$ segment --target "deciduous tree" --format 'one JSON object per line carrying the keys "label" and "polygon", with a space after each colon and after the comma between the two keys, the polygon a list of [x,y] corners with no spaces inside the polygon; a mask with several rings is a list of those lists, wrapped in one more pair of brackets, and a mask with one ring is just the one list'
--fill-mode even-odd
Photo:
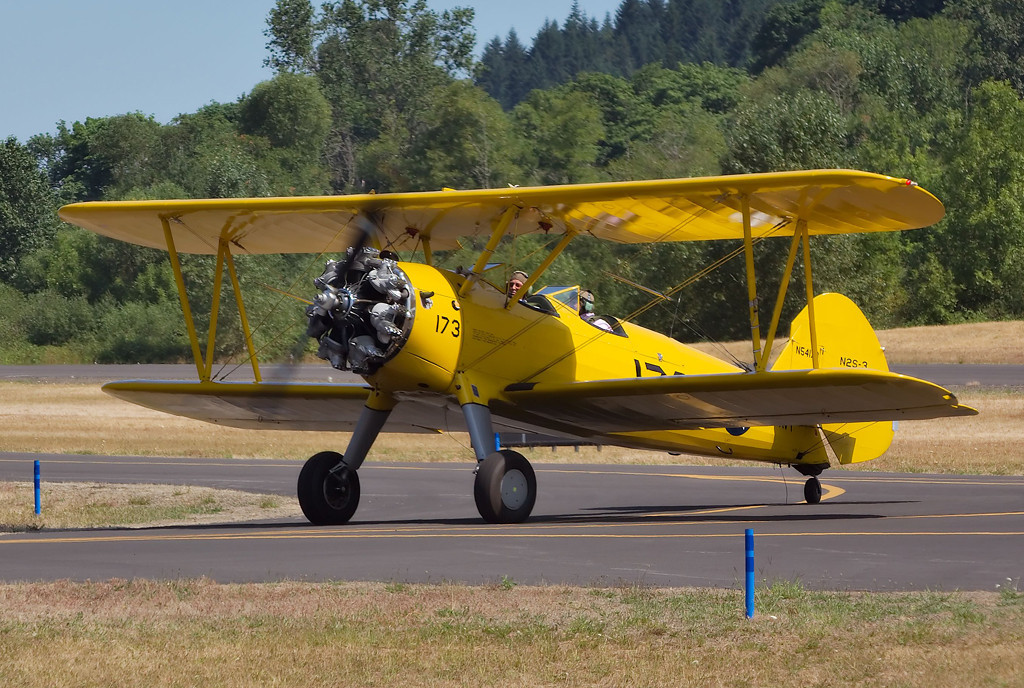
{"label": "deciduous tree", "polygon": [[45,245],[55,234],[57,223],[55,218],[56,200],[45,177],[33,155],[13,137],[8,137],[0,146],[0,279],[7,281],[17,281],[19,277],[19,265],[23,257]]}

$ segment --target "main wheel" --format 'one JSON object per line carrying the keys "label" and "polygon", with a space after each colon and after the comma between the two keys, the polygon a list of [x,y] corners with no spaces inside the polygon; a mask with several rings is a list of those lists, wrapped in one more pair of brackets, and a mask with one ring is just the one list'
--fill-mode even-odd
{"label": "main wheel", "polygon": [[529,461],[519,453],[509,450],[502,450],[488,455],[478,468],[474,486],[474,495],[477,508],[482,518],[489,523],[519,523],[525,521],[529,516],[536,500],[537,486],[535,473]]}
{"label": "main wheel", "polygon": [[357,471],[345,468],[332,472],[343,460],[343,456],[337,452],[328,451],[318,453],[307,460],[300,472],[297,483],[297,495],[301,510],[310,522],[315,525],[337,525],[346,523],[354,514],[358,506],[360,495],[360,487]]}
{"label": "main wheel", "polygon": [[805,482],[804,491],[805,500],[807,504],[817,504],[821,502],[822,490],[821,485],[817,477],[811,477]]}

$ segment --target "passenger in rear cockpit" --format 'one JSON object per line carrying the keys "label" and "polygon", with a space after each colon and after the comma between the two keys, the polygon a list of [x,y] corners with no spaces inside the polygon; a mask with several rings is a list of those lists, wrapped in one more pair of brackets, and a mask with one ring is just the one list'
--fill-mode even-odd
{"label": "passenger in rear cockpit", "polygon": [[613,330],[611,326],[606,320],[597,316],[594,311],[594,297],[591,291],[587,290],[581,290],[579,297],[579,313],[581,318],[585,321],[597,327],[609,331]]}

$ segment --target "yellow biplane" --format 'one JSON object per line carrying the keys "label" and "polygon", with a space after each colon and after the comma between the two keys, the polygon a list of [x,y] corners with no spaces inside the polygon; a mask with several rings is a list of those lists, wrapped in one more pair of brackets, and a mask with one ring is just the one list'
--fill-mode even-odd
{"label": "yellow biplane", "polygon": [[[843,295],[813,293],[809,241],[815,235],[914,229],[937,223],[945,211],[936,198],[909,180],[844,169],[682,179],[482,190],[311,197],[77,203],[61,208],[60,218],[104,236],[169,251],[199,377],[198,381],[122,381],[103,386],[114,396],[161,411],[235,427],[352,431],[345,453],[326,450],[308,459],[296,485],[301,509],[313,524],[341,524],[354,516],[360,496],[358,471],[379,432],[468,431],[476,460],[474,495],[480,515],[490,523],[518,523],[529,517],[537,495],[536,474],[527,459],[500,441],[505,433],[531,433],[569,441],[788,464],[807,477],[804,492],[808,504],[822,499],[818,476],[834,459],[843,464],[872,460],[888,449],[897,421],[976,414],[941,386],[888,371],[882,348],[862,311]],[[528,294],[559,254],[579,236],[624,243],[741,239],[746,262],[753,365],[741,368],[630,322],[603,315],[607,330],[580,317],[578,288],[539,288],[521,300],[488,279],[487,263],[503,238],[537,233],[552,235],[554,246],[519,291]],[[275,383],[262,381],[234,262],[236,254],[325,253],[338,256],[314,282],[319,292],[307,308],[308,334],[319,339],[319,354],[336,368],[360,373],[366,384]],[[225,271],[233,287],[254,377],[252,382],[214,381],[211,374],[220,298]],[[790,237],[790,251],[766,335],[762,338],[753,256],[754,242],[763,237]],[[206,349],[194,325],[178,255],[182,253],[217,255]],[[807,302],[774,360],[773,348],[788,283],[802,249]],[[471,236],[487,242],[472,269],[448,270],[435,266],[434,253],[452,249]],[[424,256],[423,263],[398,260],[398,251]]]}

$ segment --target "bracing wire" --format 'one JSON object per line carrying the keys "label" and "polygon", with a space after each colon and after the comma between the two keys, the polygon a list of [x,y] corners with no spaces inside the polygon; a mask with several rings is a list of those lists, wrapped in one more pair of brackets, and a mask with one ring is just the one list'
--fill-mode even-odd
{"label": "bracing wire", "polygon": [[[303,300],[293,294],[300,280],[307,279],[310,271],[314,269],[317,262],[322,260],[327,251],[326,246],[330,245],[347,229],[347,225],[338,230],[331,239],[327,241],[323,250],[311,255],[313,256],[297,274],[285,290],[268,287],[282,295],[261,315],[261,319],[251,328],[250,335],[254,336],[266,326],[288,298]],[[231,361],[224,361],[213,378],[222,380],[226,379],[243,367],[251,363],[254,358],[258,359],[259,355],[276,343],[287,333],[282,328],[274,335],[255,348],[253,353],[247,355],[228,370],[231,365]]]}

